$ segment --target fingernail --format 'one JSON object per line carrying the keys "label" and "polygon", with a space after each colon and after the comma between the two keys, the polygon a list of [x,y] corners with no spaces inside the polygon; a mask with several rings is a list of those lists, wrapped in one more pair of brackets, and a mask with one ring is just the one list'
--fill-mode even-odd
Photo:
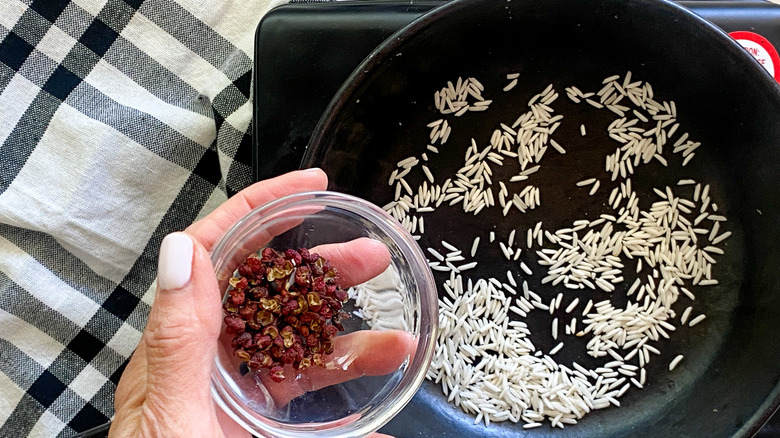
{"label": "fingernail", "polygon": [[323,173],[322,169],[321,169],[317,167],[313,167],[313,168],[304,169],[303,172],[308,173],[314,174],[315,173],[319,174]]}
{"label": "fingernail", "polygon": [[193,252],[194,249],[192,240],[185,233],[173,233],[166,236],[163,240],[160,248],[158,264],[158,288],[166,290],[178,289],[184,286],[191,280]]}

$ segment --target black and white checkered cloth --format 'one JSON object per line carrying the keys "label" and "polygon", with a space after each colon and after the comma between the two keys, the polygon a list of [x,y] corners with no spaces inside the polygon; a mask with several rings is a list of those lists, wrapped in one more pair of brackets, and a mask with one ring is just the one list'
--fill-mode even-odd
{"label": "black and white checkered cloth", "polygon": [[251,75],[254,31],[261,16],[280,0],[0,0],[0,437],[39,436],[70,436],[106,422],[113,416],[113,393],[125,364],[140,339],[152,301],[158,249],[164,235],[183,228],[250,183]]}

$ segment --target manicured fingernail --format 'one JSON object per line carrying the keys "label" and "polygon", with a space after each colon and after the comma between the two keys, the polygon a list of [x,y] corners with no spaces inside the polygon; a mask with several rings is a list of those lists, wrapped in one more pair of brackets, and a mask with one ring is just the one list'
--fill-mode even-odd
{"label": "manicured fingernail", "polygon": [[315,167],[314,168],[310,168],[303,170],[304,172],[308,173],[312,173],[312,174],[316,173],[319,174],[324,172],[319,168]]}
{"label": "manicured fingernail", "polygon": [[163,240],[160,248],[158,264],[158,288],[165,290],[179,289],[184,286],[190,281],[192,270],[192,262],[194,249],[192,240],[185,233],[173,233],[166,236]]}

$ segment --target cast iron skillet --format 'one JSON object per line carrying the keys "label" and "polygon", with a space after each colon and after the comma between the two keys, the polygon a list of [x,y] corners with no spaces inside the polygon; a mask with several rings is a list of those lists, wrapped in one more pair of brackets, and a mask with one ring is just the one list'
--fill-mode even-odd
{"label": "cast iron skillet", "polygon": [[[488,112],[449,118],[454,132],[441,153],[431,160],[432,170],[455,169],[472,137],[486,145],[499,120],[511,122],[523,110],[528,99],[552,83],[561,94],[555,109],[566,117],[554,138],[570,152],[546,157],[533,182],[542,190],[542,207],[524,215],[511,214],[502,220],[499,211],[487,211],[475,217],[444,208],[426,218],[427,233],[419,243],[424,247],[445,240],[467,250],[476,234],[485,242],[490,229],[503,239],[513,227],[524,231],[541,219],[547,229],[556,229],[580,217],[594,217],[607,210],[604,200],[613,186],[603,168],[603,158],[617,146],[604,132],[614,115],[567,101],[562,89],[573,84],[586,91],[598,91],[603,78],[632,71],[634,80],[650,81],[659,100],[675,100],[682,129],[703,144],[692,163],[683,169],[680,156],[668,153],[669,168],[655,162],[639,169],[632,178],[641,196],[652,197],[651,186],[673,185],[683,177],[712,184],[711,194],[729,220],[725,227],[734,233],[717,265],[718,287],[696,288],[697,301],[681,298],[674,307],[678,314],[689,305],[708,318],[696,327],[680,327],[670,341],[657,344],[662,353],[648,365],[648,385],[642,390],[631,389],[621,400],[623,406],[590,413],[576,426],[553,430],[547,426],[530,431],[507,422],[485,427],[446,402],[438,386],[428,381],[402,413],[382,430],[400,436],[715,436],[751,436],[778,405],[780,369],[780,272],[780,169],[780,89],[752,58],[721,31],[672,3],[648,0],[456,0],[433,11],[392,36],[351,75],[318,124],[301,167],[320,166],[329,174],[331,189],[352,193],[382,205],[393,199],[386,181],[399,160],[425,151],[428,123],[440,117],[433,107],[433,93],[451,80],[472,76],[481,80],[494,104]],[[508,265],[493,244],[480,249],[481,274],[501,276],[508,268],[520,272],[515,265]],[[548,316],[536,313],[528,317],[535,344],[544,350],[553,347]],[[559,291],[539,285],[541,271],[528,251],[522,258],[536,270],[528,283],[547,300]],[[591,176],[599,177],[603,184],[597,196],[590,197],[573,183]],[[589,360],[574,342],[555,358],[560,362]],[[508,93],[501,92],[508,72],[520,72],[520,85]],[[666,367],[676,354],[685,354],[685,360],[671,374]],[[634,280],[627,268],[624,291]],[[586,124],[588,137],[580,136],[579,124]],[[582,298],[605,299],[604,294],[593,293]],[[412,185],[422,182],[410,176]]]}

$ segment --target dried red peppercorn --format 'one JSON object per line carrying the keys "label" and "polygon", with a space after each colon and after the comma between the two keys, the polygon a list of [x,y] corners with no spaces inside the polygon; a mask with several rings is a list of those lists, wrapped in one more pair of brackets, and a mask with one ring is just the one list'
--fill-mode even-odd
{"label": "dried red peppercorn", "polygon": [[284,380],[285,376],[284,375],[284,370],[283,366],[279,365],[273,365],[270,370],[270,374],[269,374],[272,380],[276,382],[280,382]]}
{"label": "dried red peppercorn", "polygon": [[244,332],[246,327],[246,321],[239,316],[233,315],[227,315],[224,320],[226,325],[226,331],[229,333],[239,334]]}
{"label": "dried red peppercorn", "polygon": [[240,348],[238,347],[246,348],[251,347],[252,342],[253,338],[252,334],[247,332],[243,332],[235,337],[230,344],[234,348]]}
{"label": "dried red peppercorn", "polygon": [[341,321],[349,316],[341,310],[349,295],[338,286],[339,273],[327,260],[305,248],[291,249],[279,252],[271,248],[265,248],[257,254],[250,255],[236,271],[236,276],[230,280],[230,287],[223,307],[225,315],[225,331],[234,336],[231,342],[235,354],[250,371],[269,370],[269,377],[276,382],[284,381],[284,370],[288,364],[295,370],[303,370],[313,365],[325,366],[324,356],[333,353],[333,338],[344,329]]}

